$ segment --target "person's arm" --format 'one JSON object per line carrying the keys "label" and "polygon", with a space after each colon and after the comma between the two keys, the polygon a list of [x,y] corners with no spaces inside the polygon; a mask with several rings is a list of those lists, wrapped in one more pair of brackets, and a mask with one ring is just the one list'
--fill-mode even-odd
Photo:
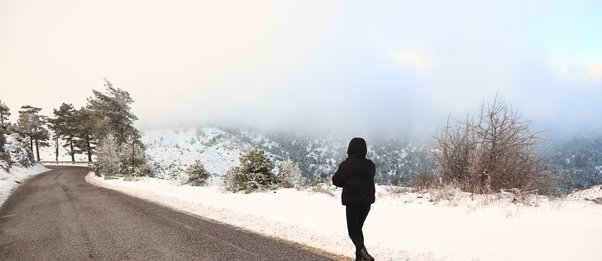
{"label": "person's arm", "polygon": [[344,185],[344,174],[341,170],[341,167],[340,164],[337,170],[333,176],[332,179],[333,184],[338,187],[343,187]]}

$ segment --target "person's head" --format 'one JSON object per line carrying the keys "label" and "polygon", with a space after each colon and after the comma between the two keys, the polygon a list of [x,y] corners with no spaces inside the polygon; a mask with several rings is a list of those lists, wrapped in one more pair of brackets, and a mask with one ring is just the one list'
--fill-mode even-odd
{"label": "person's head", "polygon": [[349,144],[347,152],[348,156],[355,155],[359,155],[365,157],[367,153],[367,146],[365,140],[362,138],[356,137],[351,140]]}

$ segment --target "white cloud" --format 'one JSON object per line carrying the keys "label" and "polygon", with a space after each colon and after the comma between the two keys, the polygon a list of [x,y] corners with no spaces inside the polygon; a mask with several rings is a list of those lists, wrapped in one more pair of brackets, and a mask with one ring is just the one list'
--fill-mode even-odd
{"label": "white cloud", "polygon": [[392,55],[393,62],[397,65],[403,68],[408,69],[415,71],[419,73],[424,73],[429,72],[433,70],[437,67],[438,63],[434,57],[429,51],[422,47],[414,47],[412,48],[407,48],[399,49],[393,52]]}
{"label": "white cloud", "polygon": [[588,59],[554,59],[550,62],[553,70],[562,77],[572,82],[577,83],[594,84],[598,83],[602,83],[602,60]]}

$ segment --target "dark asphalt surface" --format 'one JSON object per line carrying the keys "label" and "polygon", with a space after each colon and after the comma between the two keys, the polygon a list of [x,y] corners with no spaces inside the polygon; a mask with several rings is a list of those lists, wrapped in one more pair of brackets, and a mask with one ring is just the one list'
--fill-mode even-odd
{"label": "dark asphalt surface", "polygon": [[0,260],[90,260],[94,259],[107,260],[333,260],[327,257],[304,250],[292,244],[268,238],[238,229],[232,226],[216,223],[186,214],[117,192],[88,184],[84,179],[89,170],[82,167],[53,167],[51,171],[39,175],[26,182],[15,191],[0,209]]}

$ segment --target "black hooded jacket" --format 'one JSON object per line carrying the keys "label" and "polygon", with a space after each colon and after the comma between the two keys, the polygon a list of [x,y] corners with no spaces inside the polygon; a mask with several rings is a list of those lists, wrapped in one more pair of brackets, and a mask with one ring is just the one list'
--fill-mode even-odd
{"label": "black hooded jacket", "polygon": [[341,163],[333,177],[333,184],[338,187],[343,187],[342,196],[342,205],[363,205],[375,203],[375,186],[374,182],[375,170],[375,164],[370,160],[366,158],[367,148],[365,140],[361,138],[353,138],[350,142],[347,153],[349,157]]}

